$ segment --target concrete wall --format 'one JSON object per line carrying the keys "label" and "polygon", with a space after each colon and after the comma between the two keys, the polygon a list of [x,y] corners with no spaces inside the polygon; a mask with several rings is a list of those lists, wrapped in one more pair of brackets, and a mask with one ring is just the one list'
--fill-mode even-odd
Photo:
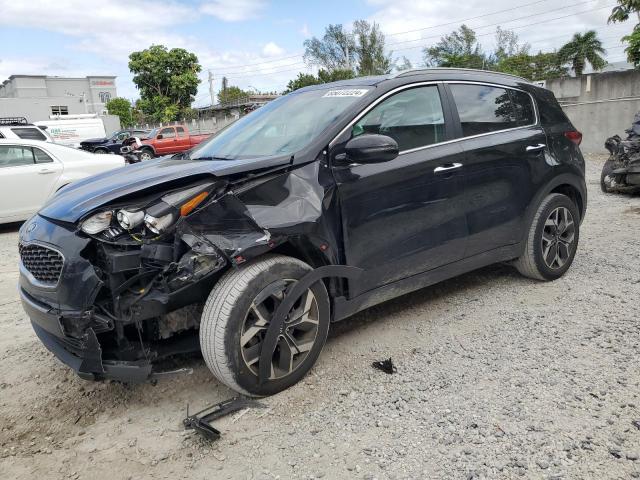
{"label": "concrete wall", "polygon": [[548,80],[545,87],[553,91],[563,108],[565,112],[577,129],[583,133],[582,151],[586,153],[606,153],[604,142],[610,136],[616,134],[625,136],[625,129],[630,128],[634,114],[640,110],[640,70],[628,70],[619,72],[594,73],[575,78],[567,78]]}
{"label": "concrete wall", "polygon": [[81,98],[65,96],[63,97],[33,98],[0,98],[0,117],[13,116],[23,116],[30,122],[48,120],[51,114],[51,106],[57,105],[68,106],[68,114],[83,114],[87,113]]}

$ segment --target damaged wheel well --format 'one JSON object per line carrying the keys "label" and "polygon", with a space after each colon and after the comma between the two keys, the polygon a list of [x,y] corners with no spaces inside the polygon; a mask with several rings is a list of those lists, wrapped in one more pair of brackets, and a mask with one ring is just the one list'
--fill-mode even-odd
{"label": "damaged wheel well", "polygon": [[577,207],[580,213],[581,218],[584,218],[585,207],[583,198],[578,189],[573,186],[569,184],[563,184],[559,185],[552,190],[548,193],[559,193],[565,195],[571,199]]}

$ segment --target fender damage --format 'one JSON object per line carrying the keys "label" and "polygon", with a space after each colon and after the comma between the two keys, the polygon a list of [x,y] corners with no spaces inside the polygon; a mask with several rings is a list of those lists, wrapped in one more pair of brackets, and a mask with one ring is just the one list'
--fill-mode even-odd
{"label": "fender damage", "polygon": [[[314,250],[307,253],[323,265],[339,264],[338,242],[328,232],[340,231],[325,222],[340,222],[336,216],[322,215],[323,203],[334,203],[332,187],[324,188],[320,161],[294,167],[289,163],[230,173],[224,176],[207,174],[199,164],[197,173],[184,177],[171,173],[155,185],[139,185],[135,191],[116,187],[105,193],[106,198],[93,198],[78,202],[74,197],[81,196],[82,185],[71,188],[23,226],[20,233],[21,263],[20,291],[23,304],[41,341],[62,360],[87,379],[110,378],[127,381],[142,381],[152,376],[152,363],[167,356],[199,350],[197,332],[203,303],[212,287],[224,272],[264,253],[295,245]],[[173,189],[185,188],[195,182],[212,184],[207,199],[188,215],[180,218],[170,230],[158,237],[142,238],[113,224],[109,229],[94,235],[85,234],[77,228],[88,212],[107,209],[114,212],[130,203],[153,203],[165,192],[167,183]],[[42,281],[42,255],[60,255],[63,264],[55,285]],[[323,278],[344,274],[325,270]],[[73,219],[58,213],[72,211]],[[127,184],[135,183],[135,173]],[[75,208],[64,208],[69,201]]]}

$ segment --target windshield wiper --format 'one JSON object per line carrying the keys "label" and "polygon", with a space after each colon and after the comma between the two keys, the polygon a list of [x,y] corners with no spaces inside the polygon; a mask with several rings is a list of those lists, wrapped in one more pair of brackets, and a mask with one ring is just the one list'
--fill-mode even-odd
{"label": "windshield wiper", "polygon": [[200,157],[192,158],[194,160],[233,160],[233,158],[228,156],[204,156]]}

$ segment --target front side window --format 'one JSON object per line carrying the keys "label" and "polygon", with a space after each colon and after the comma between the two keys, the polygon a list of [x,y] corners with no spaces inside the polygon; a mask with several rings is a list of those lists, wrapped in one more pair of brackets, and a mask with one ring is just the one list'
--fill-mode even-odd
{"label": "front side window", "polygon": [[185,136],[185,132],[183,127],[176,127],[176,129],[178,136],[182,137]]}
{"label": "front side window", "polygon": [[20,127],[10,129],[18,138],[32,140],[46,140],[46,136],[44,134],[39,128],[35,127],[26,127],[22,128]]}
{"label": "front side window", "polygon": [[171,138],[175,138],[175,130],[172,128],[164,128],[158,133],[163,136],[161,137],[164,139]]}
{"label": "front side window", "polygon": [[31,147],[13,146],[0,146],[0,168],[4,168],[8,167],[30,165],[34,165],[34,157]]}
{"label": "front side window", "polygon": [[379,134],[386,135],[397,141],[400,151],[426,146],[443,141],[445,137],[444,118],[441,102],[437,86],[425,86],[404,90],[386,99],[376,106],[352,126],[352,137],[364,134]]}
{"label": "front side window", "polygon": [[[461,84],[454,84],[450,86],[457,108],[464,137],[493,132],[530,124],[536,122],[530,97],[526,93],[504,88],[483,85]],[[518,107],[514,106],[514,98],[518,103]]]}

